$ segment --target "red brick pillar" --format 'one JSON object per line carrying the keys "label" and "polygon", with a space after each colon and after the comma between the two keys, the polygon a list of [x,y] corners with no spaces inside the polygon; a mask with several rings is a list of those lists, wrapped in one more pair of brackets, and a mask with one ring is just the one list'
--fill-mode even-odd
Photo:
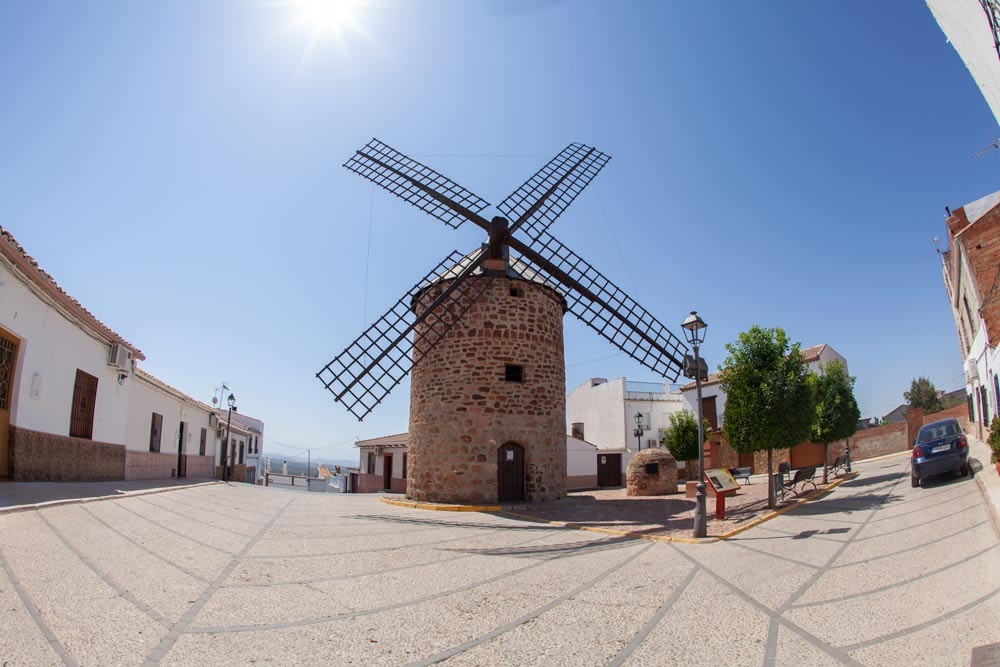
{"label": "red brick pillar", "polygon": [[907,427],[907,448],[911,449],[920,429],[923,424],[923,408],[909,408],[906,413]]}

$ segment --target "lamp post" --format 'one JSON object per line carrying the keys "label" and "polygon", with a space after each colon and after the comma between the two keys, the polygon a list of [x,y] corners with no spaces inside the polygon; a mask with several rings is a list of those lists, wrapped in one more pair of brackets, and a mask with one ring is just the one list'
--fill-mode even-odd
{"label": "lamp post", "polygon": [[634,434],[637,439],[638,451],[641,451],[641,439],[643,431],[643,417],[641,412],[637,412],[634,417],[636,427],[634,430]]}
{"label": "lamp post", "polygon": [[700,346],[704,341],[704,336],[707,325],[698,315],[696,311],[692,311],[682,324],[687,341],[692,347],[694,354],[693,358],[686,356],[685,361],[685,375],[689,377],[693,376],[696,380],[698,436],[698,454],[699,458],[696,503],[693,534],[695,538],[703,538],[707,536],[707,527],[706,504],[704,473],[704,438],[702,422],[702,380],[707,378],[707,365],[702,369],[703,362],[700,358],[699,353]]}
{"label": "lamp post", "polygon": [[235,408],[235,396],[231,393],[227,396],[228,412],[228,417],[226,435],[222,451],[223,461],[223,472],[224,478],[227,482],[230,476],[231,464],[230,457],[228,455],[229,444],[231,437],[231,419],[232,413]]}

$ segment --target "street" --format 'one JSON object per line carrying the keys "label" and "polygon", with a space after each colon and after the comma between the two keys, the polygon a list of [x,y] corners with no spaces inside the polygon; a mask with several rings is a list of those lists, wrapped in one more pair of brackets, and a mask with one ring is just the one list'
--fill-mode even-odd
{"label": "street", "polygon": [[0,664],[134,665],[239,664],[658,665],[901,665],[968,665],[972,647],[1000,641],[1000,554],[997,537],[974,479],[934,479],[924,488],[910,488],[906,456],[857,464],[860,475],[831,493],[724,542],[704,545],[668,544],[615,537],[486,514],[424,511],[386,506],[374,495],[313,494],[220,484],[0,516]]}

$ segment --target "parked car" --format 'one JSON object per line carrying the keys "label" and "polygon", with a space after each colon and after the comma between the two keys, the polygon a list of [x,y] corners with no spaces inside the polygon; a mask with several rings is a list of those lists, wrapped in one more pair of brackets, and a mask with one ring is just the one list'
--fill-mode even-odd
{"label": "parked car", "polygon": [[970,475],[971,470],[968,458],[969,454],[968,441],[957,419],[952,418],[926,424],[919,431],[912,450],[911,459],[911,487],[917,487],[928,476],[950,472],[957,472],[962,476]]}

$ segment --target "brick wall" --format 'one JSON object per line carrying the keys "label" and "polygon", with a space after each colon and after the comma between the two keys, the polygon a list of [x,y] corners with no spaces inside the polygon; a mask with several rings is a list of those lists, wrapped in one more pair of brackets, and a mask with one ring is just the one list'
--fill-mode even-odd
{"label": "brick wall", "polygon": [[[175,475],[178,461],[176,453],[149,452],[128,450],[126,454],[125,467],[125,480],[168,479]],[[209,456],[186,455],[186,477],[191,478],[213,478],[215,470],[213,459]]]}
{"label": "brick wall", "polygon": [[[493,503],[498,501],[498,450],[512,441],[525,449],[525,500],[533,501],[550,500],[565,496],[566,470],[565,372],[562,324],[564,301],[553,289],[525,281],[491,276],[470,278],[465,284],[470,288],[484,288],[472,304],[451,329],[413,368],[411,383],[411,409],[409,435],[408,494],[413,499],[453,503]],[[415,310],[421,313],[446,286],[447,282],[428,287],[416,300]],[[431,328],[426,321],[414,331],[414,355],[421,355]],[[505,364],[521,365],[524,369],[524,382],[505,381]],[[445,305],[440,311],[443,323],[452,323],[458,311]]]}
{"label": "brick wall", "polygon": [[353,492],[360,493],[375,493],[384,490],[384,478],[380,475],[371,475],[362,473],[358,475],[358,482],[357,487]]}
{"label": "brick wall", "polygon": [[126,452],[124,446],[56,435],[10,426],[10,456],[12,475],[15,481],[28,482],[51,481],[64,481],[69,482],[122,480],[124,476]]}

